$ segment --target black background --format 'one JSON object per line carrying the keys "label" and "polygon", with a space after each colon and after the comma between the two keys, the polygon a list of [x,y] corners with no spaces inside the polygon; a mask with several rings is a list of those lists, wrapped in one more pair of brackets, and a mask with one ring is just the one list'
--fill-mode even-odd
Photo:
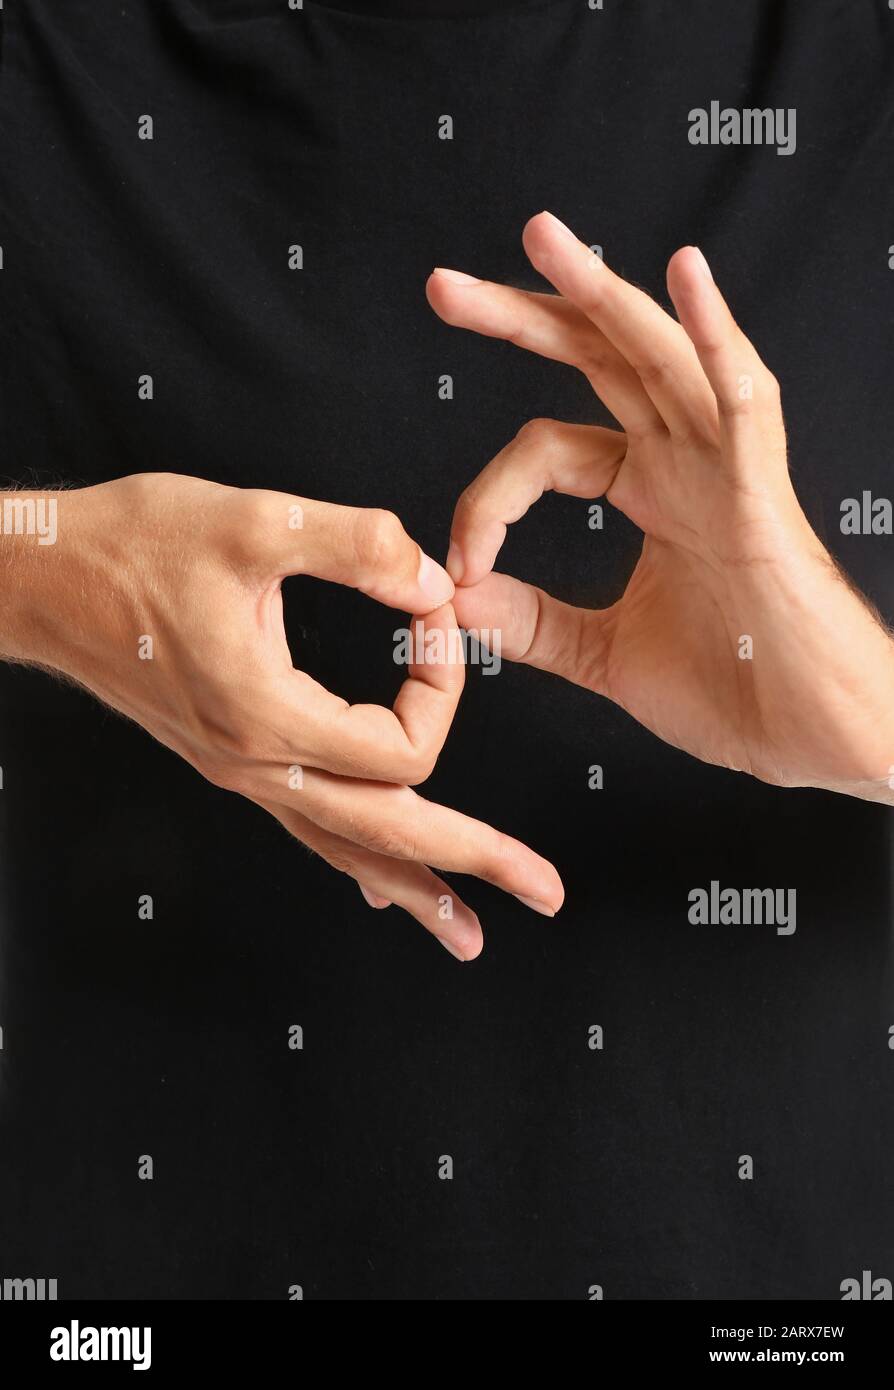
{"label": "black background", "polygon": [[[356,891],[250,804],[214,789],[138,729],[35,671],[1,671],[0,1275],[58,1277],[63,1298],[285,1298],[297,1282],[308,1299],[581,1298],[598,1282],[608,1298],[838,1298],[840,1282],[866,1269],[894,1280],[890,811],[816,791],[779,791],[697,763],[654,739],[613,706],[537,672],[508,666],[494,679],[474,670],[429,794],[513,833],[556,862],[569,894],[554,923],[477,882],[463,886],[487,934],[482,959],[461,967],[397,910],[374,915]],[[440,324],[425,304],[423,282],[434,263],[533,287],[519,238],[526,217],[547,206],[664,303],[664,266],[677,245],[699,243],[740,320],[782,382],[795,484],[820,535],[890,620],[892,538],[840,536],[842,497],[892,494],[892,13],[883,0],[672,0],[538,3],[476,19],[394,18],[278,2],[9,0],[3,10],[0,447],[3,473],[18,484],[89,483],[142,470],[170,470],[397,511],[415,539],[442,557],[458,492],[531,415],[604,420],[582,377]],[[568,599],[599,604],[617,597],[638,553],[636,531],[609,508],[603,533],[588,530],[586,502],[550,496],[512,533],[500,563]],[[394,697],[393,614],[343,589],[291,580],[286,615],[296,659],[349,699]],[[687,114],[710,103],[797,108],[798,151],[689,146]],[[797,889],[798,931],[688,925],[687,892],[711,882]],[[137,898],[152,893],[156,920],[138,921]],[[305,269],[288,271],[287,246],[302,243]],[[136,399],[142,372],[154,375],[155,400]],[[588,790],[589,764],[604,765],[605,790]],[[438,376],[454,375],[455,400],[438,400]],[[141,113],[155,118],[153,142],[136,139]],[[154,1181],[137,1180],[139,1155],[154,1156]],[[454,1181],[437,1180],[440,1154],[454,1156]],[[755,1180],[738,1180],[741,1153],[755,1157]],[[455,119],[453,142],[436,138],[441,113]],[[592,1023],[605,1028],[604,1051],[587,1048]],[[304,1027],[304,1051],[286,1046],[293,1023]]]}

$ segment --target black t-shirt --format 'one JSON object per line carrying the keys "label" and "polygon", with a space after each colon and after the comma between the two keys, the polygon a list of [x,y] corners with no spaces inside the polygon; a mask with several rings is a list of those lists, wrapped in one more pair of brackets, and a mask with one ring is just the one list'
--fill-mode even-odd
{"label": "black t-shirt", "polygon": [[[566,908],[550,923],[477,881],[463,887],[485,924],[485,954],[460,967],[396,908],[382,914],[252,804],[205,784],[188,765],[82,693],[22,668],[0,670],[0,964],[0,1274],[58,1277],[62,1297],[235,1297],[444,1298],[615,1298],[840,1297],[840,1282],[865,1270],[894,1279],[890,811],[816,790],[784,791],[699,763],[653,738],[614,705],[537,671],[508,665],[493,679],[474,669],[428,794],[507,830],[556,862],[568,889]],[[740,321],[782,383],[795,483],[810,518],[835,555],[891,619],[891,537],[840,534],[842,498],[891,495],[894,17],[885,0],[623,0],[442,7],[245,0],[9,0],[2,11],[0,227],[0,467],[16,484],[92,483],[138,471],[173,471],[397,512],[422,546],[442,557],[458,493],[530,416],[608,420],[575,372],[443,325],[425,304],[424,279],[435,264],[537,288],[519,241],[524,220],[546,206],[663,303],[666,260],[683,243],[701,244]],[[603,531],[591,530],[587,501],[549,496],[510,534],[500,565],[569,600],[600,605],[619,596],[640,547],[634,527],[608,507]],[[294,658],[343,697],[391,702],[398,678],[391,656],[395,614],[343,588],[293,579],[284,588]],[[689,924],[688,891],[712,883],[797,890],[797,930]],[[689,113],[712,104],[796,111],[797,149],[691,143]],[[154,1158],[153,1181],[137,1177],[142,1154]]]}

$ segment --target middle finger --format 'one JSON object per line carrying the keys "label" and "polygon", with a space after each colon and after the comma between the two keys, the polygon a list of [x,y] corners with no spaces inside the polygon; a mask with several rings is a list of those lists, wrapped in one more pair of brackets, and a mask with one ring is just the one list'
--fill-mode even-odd
{"label": "middle finger", "polygon": [[649,296],[616,274],[551,213],[543,212],[529,221],[523,234],[524,247],[534,267],[602,333],[634,371],[672,434],[685,437],[698,434],[717,438],[717,403],[692,343],[684,329]]}
{"label": "middle finger", "polygon": [[337,776],[312,768],[301,769],[301,778],[288,777],[285,770],[266,765],[255,769],[251,789],[246,783],[237,789],[260,803],[271,801],[300,812],[326,830],[386,856],[422,863],[444,871],[470,874],[515,895],[535,910],[553,917],[565,898],[561,880],[554,866],[514,838],[450,808],[422,798],[409,787]]}

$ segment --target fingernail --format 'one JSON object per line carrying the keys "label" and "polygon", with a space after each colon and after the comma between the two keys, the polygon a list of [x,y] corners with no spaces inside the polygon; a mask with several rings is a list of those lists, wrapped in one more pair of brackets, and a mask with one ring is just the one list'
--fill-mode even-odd
{"label": "fingernail", "polygon": [[464,285],[477,285],[483,282],[479,279],[463,272],[447,268],[439,267],[435,267],[434,273],[454,283]]}
{"label": "fingernail", "polygon": [[446,559],[446,570],[456,585],[461,583],[464,570],[464,563],[461,552],[458,546],[451,539]]}
{"label": "fingernail", "polygon": [[551,223],[559,230],[567,236],[576,241],[578,240],[574,233],[563,222],[550,212],[545,210],[543,215],[550,219]]}
{"label": "fingernail", "polygon": [[542,901],[533,898],[529,898],[522,895],[515,895],[520,902],[534,911],[546,916],[551,917],[555,917],[555,910]]}
{"label": "fingernail", "polygon": [[451,942],[441,936],[435,937],[449,953],[457,959],[464,962],[465,958]]}
{"label": "fingernail", "polygon": [[447,602],[454,594],[454,583],[447,571],[430,557],[422,551],[417,576],[417,581],[421,589],[432,601],[434,607]]}
{"label": "fingernail", "polygon": [[358,883],[361,893],[369,906],[375,909],[381,909],[391,905],[391,900],[374,894],[363,885]]}
{"label": "fingernail", "polygon": [[706,278],[713,283],[713,275],[706,259],[700,248],[694,247],[696,253],[701,267]]}

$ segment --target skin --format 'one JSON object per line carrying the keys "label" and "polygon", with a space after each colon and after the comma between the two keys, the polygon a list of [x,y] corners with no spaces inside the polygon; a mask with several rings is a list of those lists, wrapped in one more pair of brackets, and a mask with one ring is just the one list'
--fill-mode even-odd
{"label": "skin", "polygon": [[[339,870],[355,877],[371,907],[399,904],[463,961],[480,954],[483,942],[479,919],[431,868],[483,877],[549,917],[562,905],[563,888],[555,868],[523,845],[493,828],[419,796],[412,787],[428,778],[451,724],[465,674],[446,640],[439,661],[410,666],[393,708],[348,704],[293,667],[283,625],[281,586],[284,576],[307,574],[359,589],[387,606],[423,616],[424,632],[456,632],[452,581],[388,512],[343,507],[268,491],[235,489],[180,474],[141,474],[94,487],[55,494],[58,538],[49,546],[5,523],[0,533],[0,657],[64,674],[137,723],[216,785],[245,795],[279,820],[288,831]],[[142,637],[153,638],[152,659],[139,658]],[[7,499],[20,504],[45,494],[16,493]],[[451,900],[452,917],[443,915],[443,898]]]}
{"label": "skin", "polygon": [[[706,761],[744,771],[779,786],[816,786],[894,805],[894,643],[873,609],[854,591],[809,526],[790,484],[778,385],[733,320],[698,250],[685,247],[670,260],[667,284],[680,322],[611,271],[550,214],[540,214],[524,230],[528,257],[559,294],[530,294],[441,269],[428,282],[430,304],[447,321],[582,369],[622,430],[532,420],[467,489],[457,505],[446,572],[421,552],[392,513],[345,508],[274,492],[234,489],[178,474],[144,474],[57,495],[58,537],[49,547],[4,526],[0,535],[0,659],[34,664],[70,678],[141,725],[215,784],[254,800],[326,861],[356,879],[371,907],[400,904],[462,961],[482,950],[481,923],[431,868],[478,875],[550,917],[563,903],[562,883],[552,865],[506,834],[421,798],[412,788],[429,776],[449,728],[463,684],[463,668],[449,658],[411,668],[392,709],[348,705],[292,665],[282,621],[281,580],[304,573],[357,588],[388,606],[423,616],[426,631],[500,628],[504,656],[550,670],[614,700],[660,737]],[[549,488],[580,497],[605,497],[645,532],[641,558],[622,598],[606,610],[578,610],[492,568],[507,529]],[[139,659],[145,635],[153,637],[152,660]],[[27,502],[45,494],[15,493],[0,501]],[[742,636],[752,639],[752,658],[741,660]]]}
{"label": "skin", "polygon": [[[548,212],[527,223],[523,242],[530,261],[558,294],[533,294],[440,269],[426,285],[430,304],[447,323],[507,341],[582,371],[622,430],[532,420],[468,487],[456,505],[447,568],[457,583],[454,608],[463,627],[501,629],[503,656],[549,670],[615,701],[659,737],[704,761],[744,772],[779,787],[809,785],[894,805],[894,642],[877,614],[849,583],[810,527],[789,480],[779,385],[735,322],[698,248],[682,248],[669,261],[666,284],[679,321],[615,273]],[[492,568],[508,527],[550,489],[578,497],[607,499],[645,533],[640,559],[621,599],[604,610],[582,610]],[[752,659],[741,657],[745,636],[752,638]]]}

